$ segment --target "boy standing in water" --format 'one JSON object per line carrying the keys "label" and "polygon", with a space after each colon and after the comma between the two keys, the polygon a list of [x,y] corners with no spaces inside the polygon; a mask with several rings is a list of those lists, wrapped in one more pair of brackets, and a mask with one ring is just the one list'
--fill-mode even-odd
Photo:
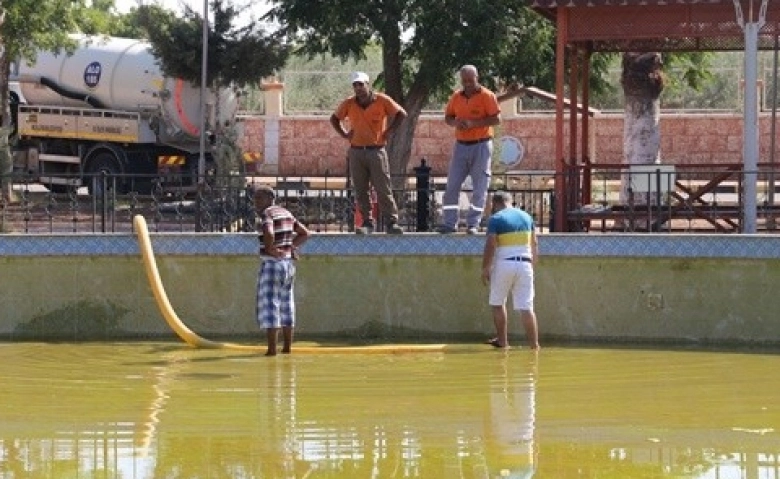
{"label": "boy standing in water", "polygon": [[255,209],[258,214],[257,227],[261,244],[260,253],[262,260],[258,275],[257,290],[257,322],[266,330],[268,347],[265,356],[275,356],[277,352],[278,334],[281,328],[283,339],[282,353],[290,353],[295,322],[294,283],[296,270],[294,260],[298,258],[298,248],[309,239],[310,232],[286,209],[274,204],[275,194],[271,187],[264,185],[251,186]]}

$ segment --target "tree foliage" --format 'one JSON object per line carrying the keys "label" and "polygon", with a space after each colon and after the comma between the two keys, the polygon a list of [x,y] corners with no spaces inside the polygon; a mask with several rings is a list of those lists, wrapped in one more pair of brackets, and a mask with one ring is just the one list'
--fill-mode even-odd
{"label": "tree foliage", "polygon": [[8,106],[8,85],[10,74],[10,64],[23,57],[26,61],[35,62],[38,50],[45,49],[55,51],[69,50],[75,47],[75,42],[67,35],[77,30],[77,12],[85,6],[80,0],[50,0],[43,2],[36,0],[4,0],[0,6],[0,93],[2,102],[3,124],[7,126],[10,121]]}
{"label": "tree foliage", "polygon": [[0,26],[0,40],[3,48],[2,55],[10,60],[18,58],[24,58],[34,62],[38,50],[43,49],[57,51],[74,47],[75,43],[67,35],[76,31],[78,14],[84,8],[84,4],[79,0],[48,0],[44,2],[37,0],[3,0],[1,5],[3,20]]}
{"label": "tree foliage", "polygon": [[382,74],[376,83],[407,110],[409,116],[389,142],[392,173],[403,173],[409,163],[413,133],[422,108],[431,98],[447,96],[453,89],[456,69],[465,64],[474,64],[479,69],[483,82],[492,87],[515,83],[523,83],[549,87],[553,79],[555,34],[552,25],[528,9],[524,0],[489,1],[485,0],[275,0],[267,18],[278,23],[286,37],[297,45],[300,52],[311,55],[330,54],[345,59],[362,57],[365,47],[376,43],[382,48]]}
{"label": "tree foliage", "polygon": [[112,36],[148,40],[149,38],[145,25],[163,25],[170,24],[176,21],[176,13],[158,4],[145,5],[141,8],[133,8],[126,14],[114,16],[108,30],[108,34]]}
{"label": "tree foliage", "polygon": [[[265,32],[259,23],[251,22],[243,26],[237,26],[237,21],[244,13],[245,8],[233,6],[228,0],[211,0],[210,5],[213,21],[209,26],[208,43],[208,73],[207,82],[209,86],[232,84],[242,86],[257,82],[263,77],[271,75],[283,65],[287,57],[289,49],[279,37]],[[163,72],[167,75],[185,79],[197,85],[201,84],[202,16],[188,6],[181,17],[154,10],[155,7],[142,6],[137,9],[136,15],[152,45],[152,51],[160,59]]]}
{"label": "tree foliage", "polygon": [[114,0],[91,0],[88,5],[86,4],[79,5],[76,15],[76,20],[78,31],[85,34],[92,35],[104,34],[113,35],[113,31],[116,26],[121,23],[123,18],[116,10]]}
{"label": "tree foliage", "polygon": [[[11,155],[7,136],[10,131],[9,82],[11,63],[21,57],[29,61],[34,61],[39,50],[44,49],[59,51],[76,47],[74,42],[67,35],[76,30],[77,11],[84,6],[80,0],[3,0],[0,4],[0,113],[2,117],[2,134],[6,136],[0,143],[0,176],[10,173],[12,168]],[[0,195],[10,196],[8,182],[0,180]]]}
{"label": "tree foliage", "polygon": [[312,55],[323,53],[340,57],[360,59],[366,47],[377,42],[383,48],[385,73],[384,86],[398,101],[411,94],[410,88],[425,86],[431,93],[449,93],[452,89],[455,71],[465,63],[475,64],[486,81],[523,82],[549,87],[554,77],[550,70],[554,56],[554,30],[548,22],[526,8],[523,0],[511,0],[503,2],[444,0],[434,2],[422,0],[373,0],[367,1],[341,0],[326,2],[315,0],[280,0],[275,3],[269,15],[272,20],[279,22],[290,39],[297,43],[299,51]]}

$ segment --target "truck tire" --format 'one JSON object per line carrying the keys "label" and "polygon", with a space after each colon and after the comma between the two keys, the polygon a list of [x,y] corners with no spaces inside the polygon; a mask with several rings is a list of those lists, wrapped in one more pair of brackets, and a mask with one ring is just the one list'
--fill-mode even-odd
{"label": "truck tire", "polygon": [[[120,176],[123,172],[120,161],[113,152],[105,150],[96,153],[90,160],[87,165],[86,174],[87,183],[89,194],[95,196],[101,196],[110,191],[115,187],[118,193],[123,193],[125,188],[125,179]],[[105,174],[105,185],[103,179],[103,174]]]}
{"label": "truck tire", "polygon": [[46,187],[51,193],[61,195],[70,194],[75,188],[74,186],[61,184],[47,184]]}

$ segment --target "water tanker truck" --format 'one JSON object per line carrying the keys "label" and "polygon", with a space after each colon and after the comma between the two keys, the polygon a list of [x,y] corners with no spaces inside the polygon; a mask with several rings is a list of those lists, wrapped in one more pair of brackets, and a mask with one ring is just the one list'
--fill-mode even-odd
{"label": "water tanker truck", "polygon": [[[172,179],[193,178],[198,166],[200,137],[200,88],[186,81],[165,76],[148,43],[132,39],[79,36],[77,49],[71,54],[40,51],[34,65],[22,60],[13,66],[11,78],[11,102],[17,141],[14,148],[14,170],[25,172],[54,191],[64,191],[86,184],[93,193],[103,173],[117,180],[117,189],[152,185],[151,178]],[[237,110],[237,97],[231,88],[216,93],[208,92],[206,117],[209,125],[233,123]],[[207,151],[207,162],[212,165],[211,156]]]}

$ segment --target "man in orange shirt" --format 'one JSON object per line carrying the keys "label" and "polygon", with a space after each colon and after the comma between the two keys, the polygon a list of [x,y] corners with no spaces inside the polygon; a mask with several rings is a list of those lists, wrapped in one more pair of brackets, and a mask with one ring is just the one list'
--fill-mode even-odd
{"label": "man in orange shirt", "polygon": [[[371,91],[368,74],[361,72],[352,73],[351,81],[355,94],[342,102],[331,117],[330,122],[338,134],[349,141],[348,160],[352,179],[359,208],[364,220],[362,226],[355,231],[359,234],[368,234],[374,230],[374,220],[371,216],[371,205],[368,184],[372,184],[376,192],[381,212],[387,220],[387,234],[402,234],[403,230],[398,226],[398,210],[392,192],[388,157],[385,147],[389,133],[401,124],[407,115],[406,111],[390,97],[382,93]],[[343,121],[349,119],[350,130],[345,130]]]}
{"label": "man in orange shirt", "polygon": [[457,91],[451,96],[445,111],[445,122],[456,129],[456,142],[449,168],[446,189],[443,199],[443,225],[438,231],[442,233],[453,233],[457,231],[459,212],[459,199],[462,186],[467,177],[471,177],[473,188],[470,209],[467,215],[467,233],[476,235],[485,208],[487,192],[491,176],[491,166],[493,126],[500,124],[500,108],[495,94],[479,84],[477,68],[472,65],[465,65],[460,70],[462,89]]}

